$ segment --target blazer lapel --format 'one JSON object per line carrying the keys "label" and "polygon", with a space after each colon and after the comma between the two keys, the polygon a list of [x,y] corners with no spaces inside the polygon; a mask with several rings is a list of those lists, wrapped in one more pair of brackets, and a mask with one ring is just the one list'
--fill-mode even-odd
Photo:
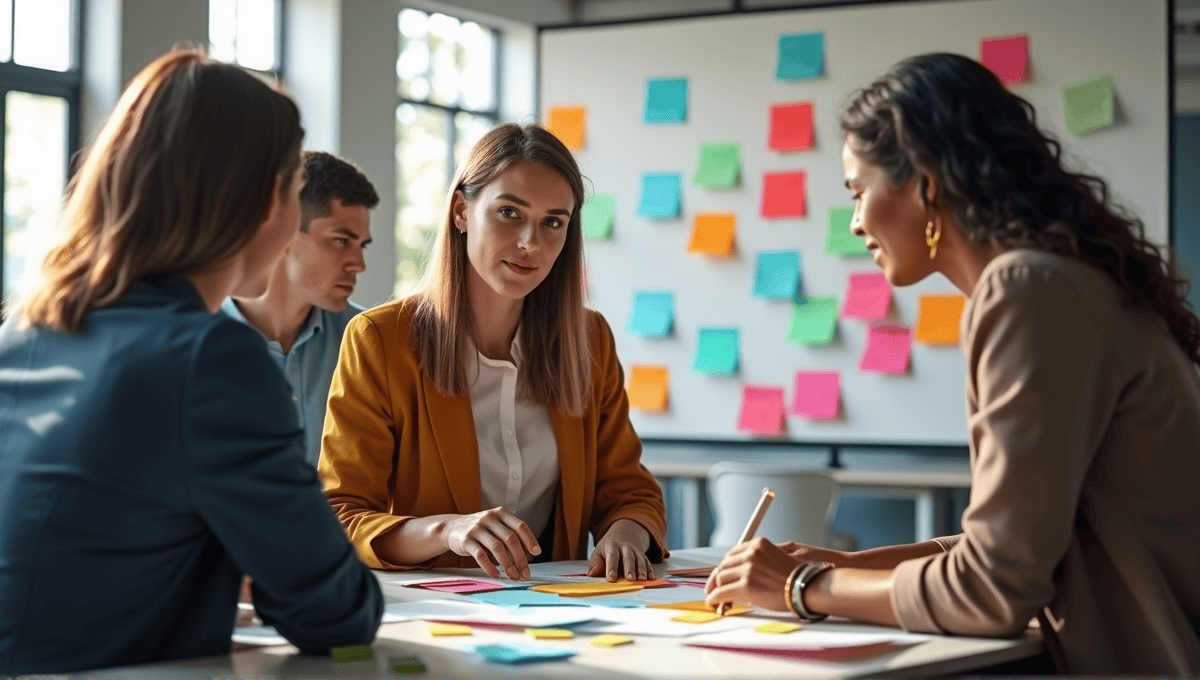
{"label": "blazer lapel", "polygon": [[552,407],[549,410],[555,434],[560,468],[560,493],[562,516],[565,528],[568,551],[571,555],[568,559],[576,559],[575,552],[578,546],[587,545],[581,539],[581,527],[587,529],[583,516],[583,505],[585,490],[584,447],[581,419],[565,417]]}
{"label": "blazer lapel", "polygon": [[469,514],[482,511],[479,456],[472,409],[469,396],[453,398],[442,395],[429,380],[422,375],[428,417],[434,440],[458,514]]}

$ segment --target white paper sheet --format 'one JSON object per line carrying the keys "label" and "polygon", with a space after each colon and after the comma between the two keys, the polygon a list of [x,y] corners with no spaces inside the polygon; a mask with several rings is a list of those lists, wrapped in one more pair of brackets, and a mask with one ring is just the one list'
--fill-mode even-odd
{"label": "white paper sheet", "polygon": [[488,623],[532,627],[548,627],[572,625],[593,620],[599,613],[613,610],[599,607],[548,606],[509,608],[468,601],[436,599],[387,604],[387,612],[415,619],[444,621]]}
{"label": "white paper sheet", "polygon": [[934,636],[907,633],[900,631],[892,633],[874,631],[865,633],[816,630],[805,628],[787,634],[768,634],[755,632],[752,627],[743,628],[692,636],[684,643],[690,645],[712,644],[767,649],[816,649],[859,646],[887,642],[903,644],[914,644],[927,641]]}

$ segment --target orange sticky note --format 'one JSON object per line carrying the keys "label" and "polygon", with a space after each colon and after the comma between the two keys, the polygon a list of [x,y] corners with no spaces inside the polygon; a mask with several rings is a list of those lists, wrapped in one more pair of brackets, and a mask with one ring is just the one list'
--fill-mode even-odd
{"label": "orange sticky note", "polygon": [[585,133],[586,109],[582,107],[549,108],[548,118],[546,126],[568,149],[582,149],[584,145]]}
{"label": "orange sticky note", "polygon": [[769,139],[769,149],[783,151],[808,149],[812,147],[813,139],[812,102],[798,102],[772,106],[770,110]]}
{"label": "orange sticky note", "polygon": [[1016,84],[1026,81],[1029,58],[1029,37],[1026,33],[1021,35],[987,38],[981,40],[979,61],[989,68],[1006,84]]}
{"label": "orange sticky note", "polygon": [[742,404],[738,425],[738,429],[760,435],[772,436],[779,435],[782,431],[784,412],[784,403],[783,390],[778,387],[747,385],[743,388]]}
{"label": "orange sticky note", "polygon": [[651,412],[663,412],[667,411],[668,395],[668,367],[663,365],[632,365],[630,369],[630,381],[627,391],[629,402],[631,407]]}
{"label": "orange sticky note", "polygon": [[629,584],[638,585],[648,589],[655,588],[676,587],[678,584],[662,579],[634,580],[628,580],[624,578],[619,578],[615,583],[622,584]]}
{"label": "orange sticky note", "polygon": [[[711,613],[715,613],[715,607],[708,606],[704,600],[697,600],[672,603],[648,604],[647,608],[665,609]],[[749,610],[748,604],[732,603],[730,607],[726,610],[726,616],[742,614]]]}
{"label": "orange sticky note", "polygon": [[697,624],[710,622],[722,618],[719,614],[706,612],[688,612],[671,618],[671,621],[686,623],[692,623]]}
{"label": "orange sticky note", "polygon": [[920,299],[918,318],[914,334],[915,340],[931,344],[957,344],[959,340],[959,323],[966,299],[960,295],[922,295]]}
{"label": "orange sticky note", "polygon": [[764,174],[761,202],[761,215],[765,218],[805,217],[806,213],[806,171],[799,171],[768,173]]}
{"label": "orange sticky note", "polygon": [[727,255],[732,253],[736,231],[736,214],[727,214],[710,213],[696,215],[688,247],[688,252],[700,253],[712,255]]}

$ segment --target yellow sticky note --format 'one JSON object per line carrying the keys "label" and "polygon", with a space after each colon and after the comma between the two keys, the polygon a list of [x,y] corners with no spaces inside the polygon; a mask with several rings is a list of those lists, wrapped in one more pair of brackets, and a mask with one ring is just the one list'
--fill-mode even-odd
{"label": "yellow sticky note", "polygon": [[632,638],[624,636],[609,634],[601,634],[592,639],[590,644],[594,646],[611,647],[633,642]]}
{"label": "yellow sticky note", "polygon": [[[673,603],[649,604],[646,608],[656,608],[708,613],[715,613],[715,608],[708,605],[702,600],[697,601],[688,601]],[[733,603],[726,611],[726,616],[741,614],[747,612],[749,608],[746,604]]]}
{"label": "yellow sticky note", "polygon": [[918,341],[933,344],[957,344],[959,340],[959,323],[966,299],[960,295],[922,295],[920,299],[918,318],[913,338]]}
{"label": "yellow sticky note", "polygon": [[686,623],[693,623],[697,624],[710,622],[722,618],[721,616],[715,613],[703,612],[688,612],[671,618],[671,621]]}
{"label": "yellow sticky note", "polygon": [[585,133],[586,109],[582,107],[562,107],[549,109],[546,127],[569,149],[582,149],[584,145]]}
{"label": "yellow sticky note", "polygon": [[641,590],[643,586],[630,584],[622,584],[603,582],[584,582],[582,583],[558,584],[546,584],[533,586],[531,590],[539,592],[553,593],[566,597],[582,597],[630,592]]}
{"label": "yellow sticky note", "polygon": [[801,628],[798,624],[783,622],[774,622],[757,626],[754,630],[759,633],[780,634],[790,633]]}
{"label": "yellow sticky note", "polygon": [[727,214],[710,213],[696,215],[688,247],[688,252],[712,255],[728,255],[732,253],[734,244],[736,229],[736,214]]}
{"label": "yellow sticky note", "polygon": [[573,632],[569,630],[544,628],[540,629],[528,628],[524,631],[529,635],[536,639],[566,639],[573,638]]}
{"label": "yellow sticky note", "polygon": [[635,365],[630,367],[630,381],[627,391],[630,406],[645,411],[661,413],[667,411],[668,395],[668,367],[663,365]]}
{"label": "yellow sticky note", "polygon": [[471,635],[471,629],[469,626],[456,624],[444,624],[434,623],[430,624],[429,631],[432,636],[454,636]]}

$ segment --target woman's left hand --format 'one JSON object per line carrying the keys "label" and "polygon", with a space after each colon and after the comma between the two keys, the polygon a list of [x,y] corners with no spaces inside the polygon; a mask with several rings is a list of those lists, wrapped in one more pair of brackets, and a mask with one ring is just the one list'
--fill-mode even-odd
{"label": "woman's left hand", "polygon": [[732,547],[718,567],[713,570],[706,585],[706,603],[713,607],[723,602],[749,603],[762,608],[779,611],[790,611],[783,590],[788,576],[800,562],[790,556],[778,546],[763,538],[759,537]]}
{"label": "woman's left hand", "polygon": [[616,581],[621,575],[622,564],[624,568],[624,577],[628,580],[646,580],[654,578],[652,569],[646,552],[650,544],[650,537],[646,529],[636,522],[626,519],[619,519],[612,524],[596,545],[590,560],[588,576],[597,576],[604,574],[609,582]]}

